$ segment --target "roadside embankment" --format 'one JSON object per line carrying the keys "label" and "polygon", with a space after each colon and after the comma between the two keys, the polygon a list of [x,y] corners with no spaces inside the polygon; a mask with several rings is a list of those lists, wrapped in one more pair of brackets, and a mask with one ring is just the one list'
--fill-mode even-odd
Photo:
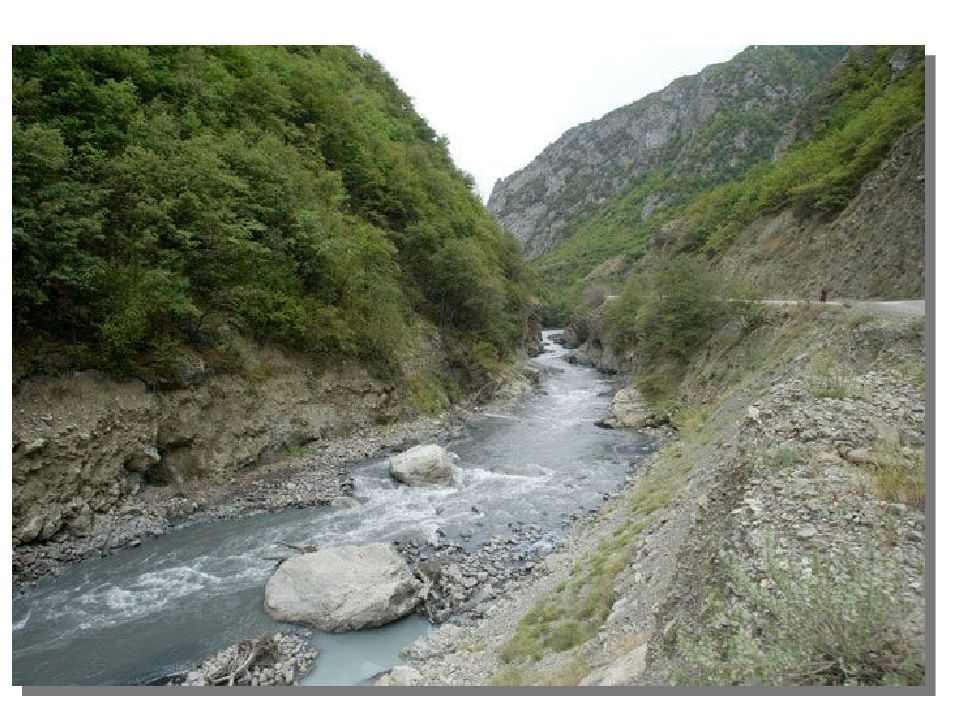
{"label": "roadside embankment", "polygon": [[[609,416],[676,439],[632,473],[628,486],[544,559],[544,572],[494,602],[482,620],[448,624],[406,651],[406,664],[384,679],[384,684],[654,685],[669,684],[919,684],[924,680],[925,421],[924,324],[921,320],[831,308],[798,306],[765,309],[759,322],[726,324],[670,379],[669,392],[645,409],[635,391],[619,393]],[[656,370],[644,367],[638,375],[649,386]]]}

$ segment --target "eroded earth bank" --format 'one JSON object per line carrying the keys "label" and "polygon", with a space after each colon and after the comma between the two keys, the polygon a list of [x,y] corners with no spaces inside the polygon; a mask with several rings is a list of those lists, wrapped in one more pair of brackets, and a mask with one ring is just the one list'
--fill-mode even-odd
{"label": "eroded earth bank", "polygon": [[671,400],[652,407],[632,385],[617,393],[605,423],[648,433],[652,424],[675,440],[631,473],[627,488],[576,529],[547,560],[544,574],[497,602],[477,624],[447,625],[404,651],[404,665],[382,680],[383,684],[814,684],[918,683],[924,679],[925,441],[924,323],[922,319],[815,306],[765,309],[759,322],[730,324],[714,335],[686,369]]}

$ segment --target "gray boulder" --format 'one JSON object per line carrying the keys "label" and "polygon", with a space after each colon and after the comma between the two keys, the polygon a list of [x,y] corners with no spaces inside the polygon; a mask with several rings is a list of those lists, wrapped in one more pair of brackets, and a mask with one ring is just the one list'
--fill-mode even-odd
{"label": "gray boulder", "polygon": [[611,427],[626,428],[640,428],[645,426],[649,415],[647,407],[639,390],[631,387],[619,390],[615,395],[612,403],[607,413],[605,420]]}
{"label": "gray boulder", "polygon": [[415,669],[407,665],[396,666],[376,680],[375,686],[414,686],[422,683],[422,675]]}
{"label": "gray boulder", "polygon": [[264,604],[266,612],[275,619],[305,623],[329,632],[340,632],[380,626],[400,618],[412,612],[416,605],[421,584],[412,574],[399,552],[390,544],[374,543],[368,545],[325,548],[288,559],[281,564],[267,583]]}
{"label": "gray boulder", "polygon": [[454,467],[451,455],[438,445],[418,445],[390,459],[390,475],[400,482],[413,486],[421,486],[441,484],[448,485],[454,481]]}

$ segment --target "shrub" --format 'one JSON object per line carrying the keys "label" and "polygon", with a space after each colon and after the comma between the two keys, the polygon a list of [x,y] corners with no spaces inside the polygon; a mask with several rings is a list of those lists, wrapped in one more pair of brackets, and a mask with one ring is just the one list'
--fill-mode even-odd
{"label": "shrub", "polygon": [[903,447],[884,445],[875,450],[875,460],[870,465],[870,470],[880,496],[887,501],[907,503],[922,508],[925,501],[925,458],[921,449],[910,454],[906,453]]}
{"label": "shrub", "polygon": [[810,393],[818,398],[844,399],[851,396],[854,391],[854,385],[851,373],[841,362],[824,356],[818,356],[811,365],[811,374],[808,386]]}
{"label": "shrub", "polygon": [[375,60],[351,47],[133,47],[16,46],[13,51],[13,314],[16,346],[29,349],[34,335],[66,347],[83,339],[102,365],[121,373],[167,364],[171,347],[210,349],[220,338],[197,339],[198,317],[222,316],[256,342],[273,341],[315,356],[356,357],[376,374],[394,376],[419,319],[440,327],[450,339],[488,343],[501,361],[517,348],[530,311],[528,283],[515,238],[501,230],[473,193],[468,178],[453,165],[447,146],[413,110],[412,104]]}
{"label": "shrub", "polygon": [[647,360],[671,359],[686,363],[722,323],[739,314],[750,320],[758,311],[751,303],[738,301],[744,296],[719,272],[709,267],[705,261],[688,254],[679,254],[668,261],[658,270],[634,274],[603,319],[605,336],[613,346],[622,350],[629,346],[638,346]]}
{"label": "shrub", "polygon": [[766,560],[766,582],[761,584],[748,575],[734,556],[723,555],[721,572],[729,590],[716,592],[708,603],[703,632],[694,635],[682,633],[678,640],[672,680],[681,684],[762,685],[880,685],[923,684],[925,666],[921,648],[908,629],[911,610],[902,569],[870,546],[858,557],[849,552],[831,559],[815,555],[808,567],[795,560],[782,559],[768,549]]}

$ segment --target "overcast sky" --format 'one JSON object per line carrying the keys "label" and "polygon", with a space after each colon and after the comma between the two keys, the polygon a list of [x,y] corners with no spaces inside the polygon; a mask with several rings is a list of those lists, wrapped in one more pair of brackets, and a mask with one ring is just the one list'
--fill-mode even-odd
{"label": "overcast sky", "polygon": [[486,202],[495,180],[508,175],[529,163],[542,149],[569,128],[597,117],[660,89],[677,77],[696,73],[707,65],[732,58],[744,46],[676,46],[664,47],[590,44],[587,52],[559,42],[552,48],[539,42],[535,46],[509,43],[479,52],[469,45],[425,47],[407,42],[385,40],[364,45],[414,100],[417,110],[439,134],[448,136],[455,163],[475,178],[478,192]]}

